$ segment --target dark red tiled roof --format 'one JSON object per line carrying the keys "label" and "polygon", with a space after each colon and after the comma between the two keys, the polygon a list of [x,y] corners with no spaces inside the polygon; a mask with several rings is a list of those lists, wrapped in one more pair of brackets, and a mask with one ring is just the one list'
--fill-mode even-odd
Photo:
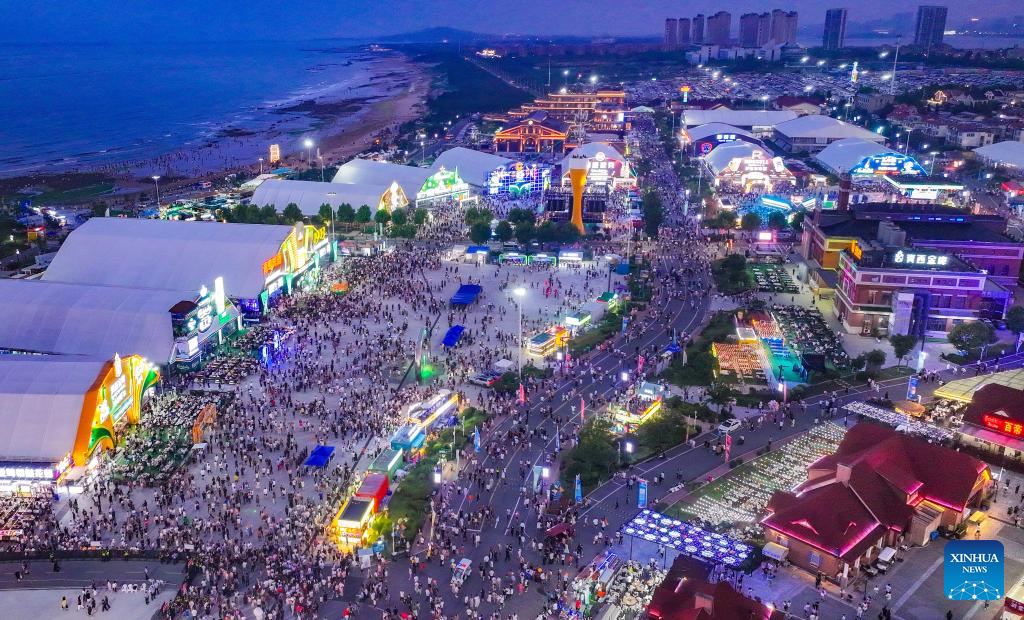
{"label": "dark red tiled roof", "polygon": [[[878,522],[852,490],[841,483],[833,483],[803,491],[796,501],[766,517],[761,523],[765,526],[806,543],[835,556],[844,556],[851,547],[859,543],[878,526]],[[774,495],[770,504],[777,504]]]}
{"label": "dark red tiled roof", "polygon": [[989,384],[974,392],[971,403],[964,412],[964,421],[983,427],[982,416],[986,414],[993,414],[1017,422],[1024,423],[1024,392],[1007,386],[996,384]]}

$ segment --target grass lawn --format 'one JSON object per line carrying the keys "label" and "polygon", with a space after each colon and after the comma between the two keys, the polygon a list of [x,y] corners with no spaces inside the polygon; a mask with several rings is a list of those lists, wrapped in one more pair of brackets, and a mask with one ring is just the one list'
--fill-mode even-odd
{"label": "grass lawn", "polygon": [[589,351],[599,344],[612,337],[622,329],[622,317],[616,314],[607,314],[594,328],[586,331],[569,341],[568,348],[570,353],[575,356]]}
{"label": "grass lawn", "polygon": [[114,189],[114,184],[110,182],[99,182],[79,187],[47,191],[39,195],[23,197],[31,200],[33,205],[45,205],[76,204],[90,201],[111,193]]}
{"label": "grass lawn", "polygon": [[[950,353],[942,354],[941,358],[959,365],[979,361],[981,350],[972,350],[969,354],[965,356],[958,353]],[[1014,343],[997,343],[988,347],[986,351],[985,359],[990,360],[994,360],[997,356],[1001,356],[1013,353],[1015,348]]]}

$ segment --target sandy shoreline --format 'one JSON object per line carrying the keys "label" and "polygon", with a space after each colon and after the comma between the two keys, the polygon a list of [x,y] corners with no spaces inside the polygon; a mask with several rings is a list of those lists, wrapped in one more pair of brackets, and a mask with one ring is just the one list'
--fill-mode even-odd
{"label": "sandy shoreline", "polygon": [[[346,91],[316,96],[270,111],[282,117],[267,128],[246,128],[225,124],[214,136],[193,147],[184,146],[176,151],[155,158],[110,164],[62,172],[62,185],[67,185],[69,177],[81,176],[95,181],[96,172],[103,174],[118,187],[107,200],[111,203],[138,191],[151,191],[152,185],[146,181],[154,173],[162,176],[161,188],[169,190],[201,181],[217,179],[234,172],[260,170],[259,156],[264,158],[264,171],[272,168],[266,161],[270,144],[279,144],[283,153],[280,165],[305,167],[306,154],[300,143],[307,135],[313,139],[325,165],[346,159],[370,147],[378,134],[389,129],[394,133],[401,124],[423,115],[431,81],[428,71],[402,54],[392,52],[375,59],[368,54],[367,77]],[[44,184],[54,174],[34,173],[0,180],[8,189],[18,185]]]}

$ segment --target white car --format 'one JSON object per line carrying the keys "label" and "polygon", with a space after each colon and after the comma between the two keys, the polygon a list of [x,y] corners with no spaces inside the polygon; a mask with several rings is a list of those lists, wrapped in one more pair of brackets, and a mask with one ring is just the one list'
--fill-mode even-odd
{"label": "white car", "polygon": [[741,421],[737,419],[730,419],[723,422],[718,428],[718,432],[721,434],[726,434],[735,431],[741,427]]}

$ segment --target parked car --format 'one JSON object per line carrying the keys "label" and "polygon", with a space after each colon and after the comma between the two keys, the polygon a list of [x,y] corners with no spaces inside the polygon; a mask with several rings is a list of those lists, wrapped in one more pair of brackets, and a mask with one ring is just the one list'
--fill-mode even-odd
{"label": "parked car", "polygon": [[476,385],[484,387],[490,387],[500,379],[501,373],[491,370],[493,371],[486,371],[475,375],[470,379],[470,383]]}
{"label": "parked car", "polygon": [[740,420],[734,418],[724,421],[718,428],[718,432],[721,434],[725,434],[733,432],[740,428],[742,424]]}

